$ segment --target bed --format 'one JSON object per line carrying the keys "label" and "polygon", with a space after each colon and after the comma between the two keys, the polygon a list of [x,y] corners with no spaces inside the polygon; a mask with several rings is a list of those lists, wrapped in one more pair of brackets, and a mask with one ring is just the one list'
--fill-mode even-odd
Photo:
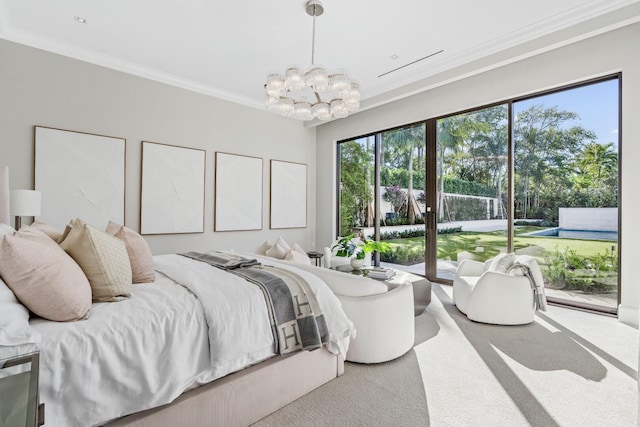
{"label": "bed", "polygon": [[94,303],[85,319],[74,322],[57,322],[32,317],[29,323],[31,336],[39,337],[40,363],[40,400],[46,404],[46,426],[80,426],[247,425],[256,421],[341,374],[349,340],[355,333],[353,325],[344,313],[337,298],[319,277],[288,264],[278,267],[303,279],[313,290],[327,325],[328,339],[322,348],[283,355],[274,354],[274,339],[264,301],[265,297],[255,285],[229,272],[178,254],[153,256],[156,273],[154,283],[134,284],[128,298],[115,302]]}

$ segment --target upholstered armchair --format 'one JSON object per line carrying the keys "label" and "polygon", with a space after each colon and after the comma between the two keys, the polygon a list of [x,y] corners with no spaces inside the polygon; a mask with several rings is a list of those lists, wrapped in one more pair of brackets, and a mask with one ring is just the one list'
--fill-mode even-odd
{"label": "upholstered armchair", "polygon": [[[415,334],[414,303],[413,288],[411,282],[406,281],[384,293],[361,296],[352,296],[336,294],[346,314],[353,322],[357,331],[355,339],[351,340],[345,360],[360,363],[380,363],[394,359],[404,354],[413,347]],[[360,278],[364,281],[371,281],[372,279]],[[365,282],[359,286],[368,286]]]}
{"label": "upholstered armchair", "polygon": [[534,260],[529,262],[527,271],[528,277],[519,268],[508,270],[511,264],[496,267],[492,262],[483,263],[466,259],[459,264],[453,283],[453,297],[456,307],[470,319],[478,322],[505,325],[515,325],[531,323],[533,321],[536,309],[536,295],[532,286],[531,276],[542,277],[537,264]]}

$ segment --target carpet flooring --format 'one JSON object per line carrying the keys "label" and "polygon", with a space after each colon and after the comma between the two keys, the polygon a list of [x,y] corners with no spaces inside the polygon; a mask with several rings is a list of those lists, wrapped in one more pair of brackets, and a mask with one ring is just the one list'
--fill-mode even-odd
{"label": "carpet flooring", "polygon": [[416,317],[416,343],[412,350],[396,360],[381,364],[369,365],[346,363],[345,374],[254,424],[255,427],[311,426],[507,426],[626,427],[637,426],[638,387],[637,380],[638,354],[638,330],[613,318],[550,305],[546,312],[538,314],[532,324],[520,326],[496,326],[471,322],[451,304],[451,287],[433,284],[433,299],[424,313]]}

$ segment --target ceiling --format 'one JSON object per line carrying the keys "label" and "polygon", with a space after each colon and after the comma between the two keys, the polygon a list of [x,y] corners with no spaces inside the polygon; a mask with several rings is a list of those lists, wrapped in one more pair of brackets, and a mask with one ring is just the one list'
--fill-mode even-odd
{"label": "ceiling", "polygon": [[[306,68],[311,64],[312,18],[305,13],[306,0],[171,0],[0,0],[0,38],[13,41],[258,108],[264,108],[265,93],[263,87],[267,73],[276,70],[282,72],[287,65],[296,64]],[[426,89],[425,81],[432,87],[455,78],[488,68],[481,60],[502,52],[502,64],[640,20],[640,0],[464,0],[452,1],[396,0],[392,1],[324,0],[325,13],[316,19],[315,62],[332,69],[344,68],[361,84],[363,110]],[[77,23],[76,16],[85,19],[86,23]]]}

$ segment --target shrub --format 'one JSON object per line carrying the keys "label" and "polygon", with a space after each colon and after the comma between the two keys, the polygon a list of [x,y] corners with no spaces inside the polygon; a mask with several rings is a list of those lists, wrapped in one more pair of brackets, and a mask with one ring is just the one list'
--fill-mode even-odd
{"label": "shrub", "polygon": [[555,252],[545,257],[545,261],[547,265],[545,277],[548,282],[555,287],[582,291],[586,293],[608,292],[612,290],[612,285],[609,281],[613,273],[617,272],[617,256],[609,250],[602,254],[597,254],[590,258],[584,257],[578,254],[576,250],[572,250],[565,248],[561,250],[556,245]]}
{"label": "shrub", "polygon": [[[385,231],[381,232],[380,236],[380,240],[391,240],[421,237],[425,236],[426,230],[423,228],[418,228],[414,229],[410,229],[402,231]],[[438,230],[438,234],[450,234],[459,232],[463,231],[461,225],[456,227],[452,227],[440,229]],[[373,240],[373,234],[367,237]]]}
{"label": "shrub", "polygon": [[409,246],[402,245],[394,247],[392,250],[379,255],[382,262],[386,262],[403,265],[412,265],[425,261],[424,248],[424,244],[418,247],[413,249]]}

